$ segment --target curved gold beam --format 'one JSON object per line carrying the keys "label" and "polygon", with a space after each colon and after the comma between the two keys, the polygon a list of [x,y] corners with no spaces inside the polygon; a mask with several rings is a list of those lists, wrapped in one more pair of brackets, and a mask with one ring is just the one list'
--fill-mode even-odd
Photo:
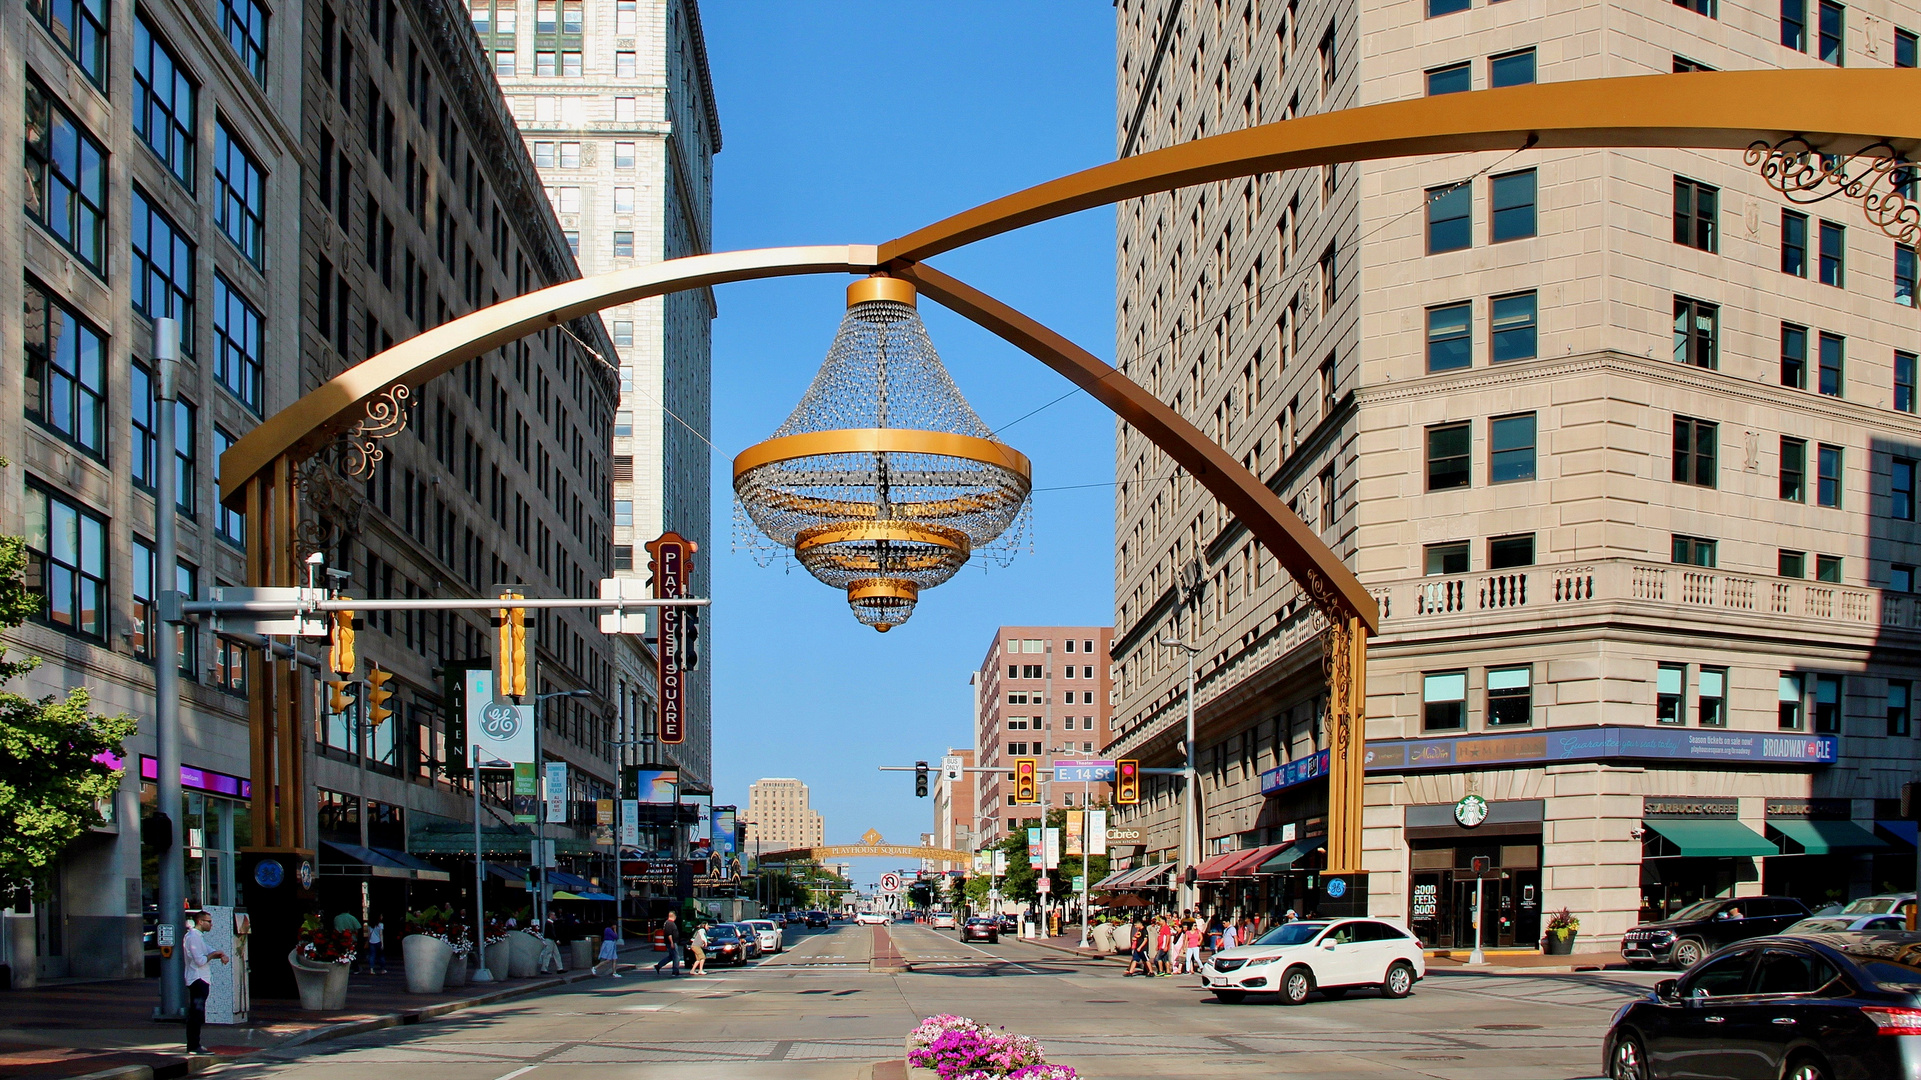
{"label": "curved gold beam", "polygon": [[865,273],[877,265],[876,249],[869,244],[759,249],[693,256],[570,281],[505,300],[414,336],[350,368],[261,423],[221,456],[220,499],[232,506],[246,485],[284,453],[302,459],[365,417],[368,404],[395,384],[415,387],[475,357],[537,331],[623,303],[668,293],[743,280],[822,273]]}
{"label": "curved gold beam", "polygon": [[1090,168],[983,204],[879,246],[880,260],[891,265],[923,260],[967,244],[1055,217],[1169,189],[1268,172],[1405,156],[1521,148],[1530,141],[1542,148],[1660,147],[1734,150],[1799,134],[1820,150],[1846,154],[1885,139],[1910,158],[1921,145],[1921,70],[1825,68],[1651,75],[1537,84],[1399,101],[1306,116],[1192,141]]}
{"label": "curved gold beam", "polygon": [[882,452],[923,454],[958,458],[1001,467],[1031,481],[1031,464],[1026,456],[1003,443],[981,437],[945,432],[895,428],[862,428],[807,432],[766,440],[747,448],[735,457],[732,468],[737,481],[746,472],[770,463],[849,452],[870,453]]}

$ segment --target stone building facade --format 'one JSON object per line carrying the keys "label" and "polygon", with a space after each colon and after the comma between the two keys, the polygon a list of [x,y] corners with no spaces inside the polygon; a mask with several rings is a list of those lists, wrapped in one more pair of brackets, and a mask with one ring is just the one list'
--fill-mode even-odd
{"label": "stone building facade", "polygon": [[[1847,199],[1793,207],[1731,152],[1516,150],[1391,161],[1228,180],[1118,207],[1117,353],[1122,366],[1244,460],[1351,565],[1382,606],[1382,634],[1370,642],[1365,859],[1373,911],[1406,919],[1431,943],[1466,942],[1466,868],[1479,855],[1502,871],[1487,929],[1489,943],[1534,944],[1545,912],[1570,908],[1597,949],[1639,920],[1701,897],[1772,892],[1813,902],[1912,880],[1912,840],[1883,824],[1917,757],[1911,700],[1921,611],[1914,593],[1915,350],[1915,253],[1876,230]],[[1123,155],[1308,112],[1520,83],[1720,68],[1913,65],[1921,10],[1904,5],[1765,5],[1499,4],[1475,0],[1400,0],[1357,4],[1187,4],[1163,33],[1160,4],[1120,4],[1118,144]],[[1259,871],[1203,888],[1209,904],[1275,908],[1312,902],[1325,809],[1319,621],[1269,556],[1193,482],[1126,426],[1119,428],[1116,563],[1117,755],[1175,764],[1184,696],[1180,655],[1153,642],[1173,633],[1197,642],[1203,854],[1270,846]],[[1180,797],[1174,778],[1151,777],[1131,822],[1145,828],[1140,860],[1177,858]],[[1489,803],[1487,819],[1469,828],[1454,806],[1471,794]]]}
{"label": "stone building facade", "polygon": [[741,819],[748,851],[758,853],[824,845],[824,820],[821,814],[811,808],[809,785],[795,778],[765,778],[750,784],[748,805]]}
{"label": "stone building facade", "polygon": [[[1053,781],[1054,761],[1093,760],[1112,737],[1109,658],[1110,627],[1032,627],[1000,626],[972,682],[976,699],[976,737],[974,757],[980,767],[1005,771],[979,773],[973,787],[976,800],[974,849],[997,842],[1033,818],[1037,825],[1047,808],[1099,805],[1108,800],[1109,784]],[[1038,804],[1015,804],[1014,760],[1025,757],[1038,759]]]}

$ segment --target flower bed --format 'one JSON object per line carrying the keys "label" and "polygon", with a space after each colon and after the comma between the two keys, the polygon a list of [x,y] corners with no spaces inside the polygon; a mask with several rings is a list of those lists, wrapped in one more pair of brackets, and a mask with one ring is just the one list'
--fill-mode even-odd
{"label": "flower bed", "polygon": [[927,1018],[910,1035],[907,1042],[907,1064],[915,1070],[929,1070],[944,1080],[1077,1080],[1073,1068],[1046,1063],[1042,1046],[1030,1037],[1000,1032],[971,1019],[946,1013]]}
{"label": "flower bed", "polygon": [[297,949],[299,955],[304,959],[315,963],[348,965],[354,961],[357,951],[357,937],[354,932],[328,929],[317,919],[310,916],[303,923]]}

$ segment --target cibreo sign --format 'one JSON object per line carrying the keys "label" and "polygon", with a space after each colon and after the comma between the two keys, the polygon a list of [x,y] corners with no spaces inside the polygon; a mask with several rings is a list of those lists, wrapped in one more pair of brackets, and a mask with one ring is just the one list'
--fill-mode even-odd
{"label": "cibreo sign", "polygon": [[[677,744],[684,742],[684,696],[686,675],[680,667],[683,654],[684,609],[676,607],[660,608],[657,648],[657,673],[659,704],[658,743]],[[695,544],[671,531],[644,545],[649,555],[654,595],[658,599],[676,599],[684,597],[691,577]]]}

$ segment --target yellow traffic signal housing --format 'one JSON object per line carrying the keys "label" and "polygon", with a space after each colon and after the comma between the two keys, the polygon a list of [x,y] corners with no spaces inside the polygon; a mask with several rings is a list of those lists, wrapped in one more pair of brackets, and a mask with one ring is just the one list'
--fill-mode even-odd
{"label": "yellow traffic signal housing", "polygon": [[1116,762],[1115,801],[1116,805],[1131,805],[1138,804],[1140,800],[1140,779],[1139,764],[1137,760],[1125,759]]}
{"label": "yellow traffic signal housing", "polygon": [[[518,698],[527,693],[528,669],[526,621],[526,608],[504,607],[498,610],[497,631],[498,693]],[[521,594],[509,592],[501,595],[502,600],[522,600]]]}
{"label": "yellow traffic signal housing", "polygon": [[385,705],[395,692],[386,686],[394,677],[393,673],[376,667],[371,667],[367,677],[368,689],[368,704],[367,717],[371,725],[376,727],[392,716],[393,710]]}
{"label": "yellow traffic signal housing", "polygon": [[333,714],[340,714],[345,713],[352,703],[353,699],[349,694],[351,683],[346,680],[329,680],[326,684],[329,689],[328,704],[328,711]]}
{"label": "yellow traffic signal housing", "polygon": [[1038,802],[1037,783],[1038,760],[1030,757],[1015,758],[1015,803],[1020,804],[1033,804]]}
{"label": "yellow traffic signal housing", "polygon": [[332,615],[332,629],[328,663],[328,669],[339,675],[353,675],[357,661],[355,648],[354,611],[334,611]]}

